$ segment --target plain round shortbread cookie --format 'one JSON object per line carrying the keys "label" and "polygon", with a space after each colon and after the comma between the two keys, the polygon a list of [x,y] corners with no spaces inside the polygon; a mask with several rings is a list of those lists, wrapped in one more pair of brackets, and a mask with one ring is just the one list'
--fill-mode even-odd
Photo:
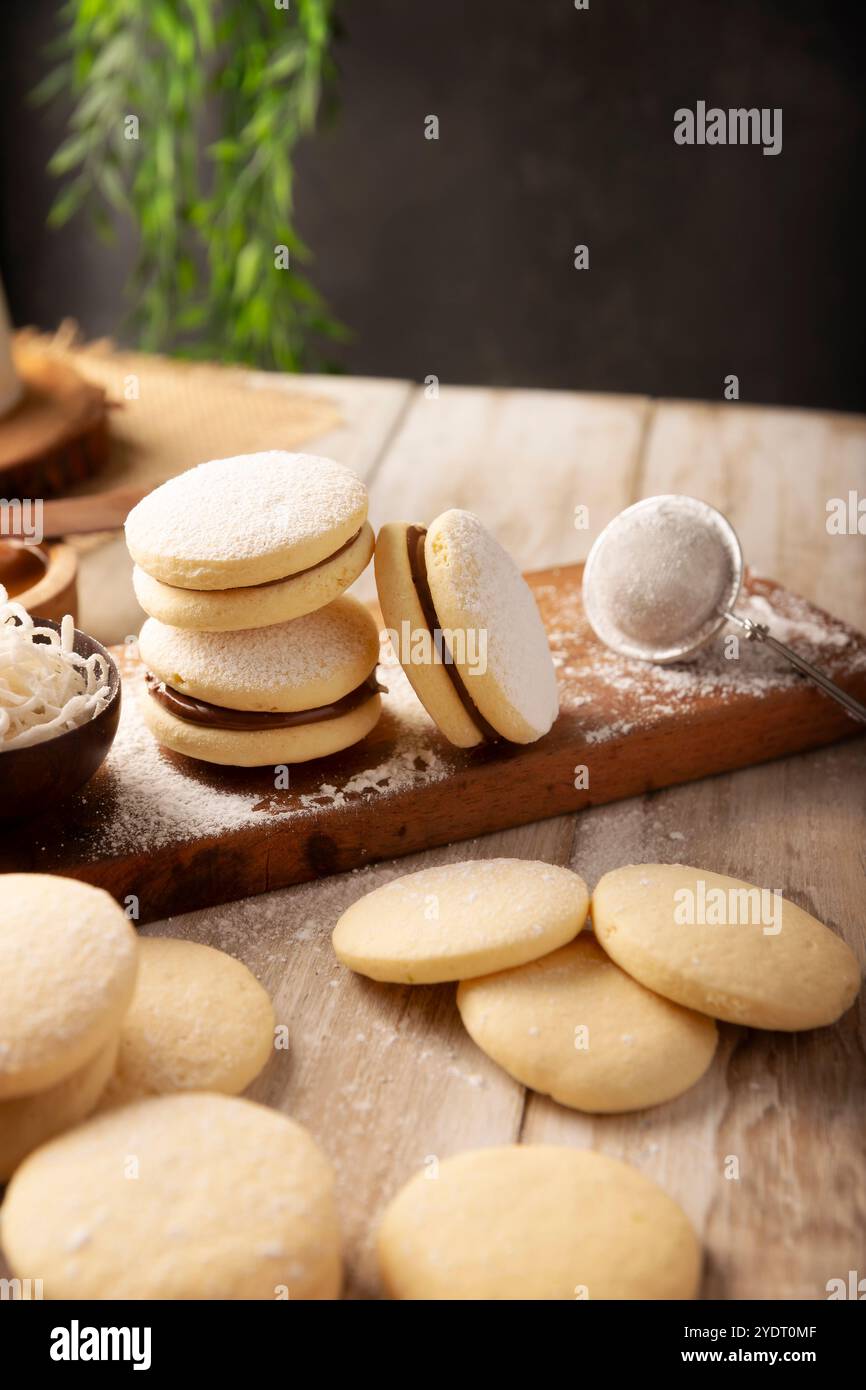
{"label": "plain round shortbread cookie", "polygon": [[26,1096],[54,1085],[83,1065],[116,1033],[133,993],[139,944],[129,919],[107,892],[82,882],[55,875],[0,874],[0,1100]]}
{"label": "plain round shortbread cookie", "polygon": [[13,1176],[2,1210],[2,1244],[13,1271],[23,1277],[38,1271],[48,1299],[335,1299],[341,1283],[341,1260],[332,1167],[307,1130],[284,1115],[244,1099],[204,1093],[188,1093],[143,1100],[97,1116],[31,1154]]}
{"label": "plain round shortbread cookie", "polygon": [[340,917],[333,934],[333,947],[342,964],[375,980],[408,984],[426,984],[468,978],[519,965],[548,953],[573,938],[585,924],[589,895],[583,880],[570,870],[541,862],[512,859],[488,859],[441,865],[394,879],[353,903]]}
{"label": "plain round shortbread cookie", "polygon": [[38,1147],[86,1118],[96,1107],[114,1069],[119,1040],[115,1037],[100,1047],[95,1056],[53,1086],[32,1095],[0,1101],[0,1183],[6,1182],[25,1157]]}
{"label": "plain round shortbread cookie", "polygon": [[[607,953],[626,971],[649,988],[685,1006],[731,1023],[792,1032],[831,1024],[849,1008],[860,988],[860,967],[847,945],[824,925],[792,903],[765,892],[755,886],[711,871],[680,865],[643,864],[624,867],[604,875],[591,898],[595,933]],[[777,905],[781,910],[779,931],[773,920]]]}
{"label": "plain round shortbread cookie", "polygon": [[692,1227],[679,1206],[649,1179],[629,1165],[595,1152],[553,1147],[520,1145],[470,1151],[442,1161],[434,1179],[425,1170],[412,1178],[389,1204],[381,1224],[377,1247],[385,1287],[392,1298],[407,1300],[655,1300],[695,1298],[700,1277],[701,1251]]}
{"label": "plain round shortbread cookie", "polygon": [[251,630],[201,634],[170,627],[149,617],[144,624],[139,639],[139,653],[147,669],[168,686],[212,704],[238,710],[294,712],[334,703],[361,685],[375,667],[379,654],[378,626],[369,609],[346,594],[323,609],[286,623]]}
{"label": "plain round shortbread cookie", "polygon": [[262,584],[221,590],[199,591],[163,584],[136,565],[132,573],[136,598],[146,613],[167,625],[188,630],[209,632],[230,631],[268,626],[303,616],[330,604],[355,581],[369,562],[374,550],[374,534],[370,524],[365,522],[356,539],[344,550],[314,568],[284,579]]}
{"label": "plain round shortbread cookie", "polygon": [[270,996],[242,962],[210,946],[179,938],[143,937],[140,941],[139,970],[133,998],[122,1024],[115,1070],[101,1103],[100,1109],[148,1096],[191,1090],[216,1091],[234,1095],[244,1090],[267,1064],[273,1045],[274,1016]]}
{"label": "plain round shortbread cookie", "polygon": [[456,999],[465,1026],[478,1046],[520,1083],[569,1107],[593,1113],[614,1113],[656,1105],[678,1096],[698,1081],[712,1062],[718,1035],[713,1020],[666,1000],[637,983],[611,960],[588,931],[574,941],[542,958],[512,970],[460,983]]}
{"label": "plain round shortbread cookie", "polygon": [[427,578],[439,623],[444,630],[486,633],[486,671],[471,675],[472,666],[455,656],[455,664],[483,718],[508,740],[525,745],[547,734],[558,714],[557,680],[547,636],[533,594],[511,557],[474,514],[453,508],[432,521],[425,540]]}
{"label": "plain round shortbread cookie", "polygon": [[216,590],[280,580],[327,559],[359,531],[367,516],[367,491],[360,479],[348,469],[330,459],[313,455],[271,451],[204,462],[159,486],[132,509],[125,523],[126,543],[132,558],[145,572],[164,583],[182,588]]}

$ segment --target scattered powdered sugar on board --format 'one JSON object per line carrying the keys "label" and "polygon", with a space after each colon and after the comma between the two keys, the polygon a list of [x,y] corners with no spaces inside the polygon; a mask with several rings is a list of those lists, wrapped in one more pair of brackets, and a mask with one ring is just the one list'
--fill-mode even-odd
{"label": "scattered powdered sugar on board", "polygon": [[[557,630],[549,633],[555,663],[566,678],[563,690],[564,707],[586,712],[585,742],[596,744],[623,737],[642,725],[679,714],[709,699],[725,702],[735,699],[758,698],[770,692],[796,688],[804,680],[783,657],[729,625],[690,660],[665,666],[624,658],[593,639],[585,619],[579,589],[575,588],[570,600],[562,594],[557,615]],[[769,633],[836,678],[866,669],[866,650],[843,625],[801,599],[752,575],[749,590],[737,604],[737,612],[769,627]],[[574,646],[585,644],[592,658],[588,664],[571,664]],[[736,660],[725,653],[731,636],[739,640]],[[605,709],[605,723],[592,724],[592,710]]]}
{"label": "scattered powdered sugar on board", "polygon": [[389,757],[362,771],[351,776],[339,787],[325,779],[315,792],[300,794],[300,805],[306,809],[347,805],[355,797],[364,792],[403,792],[421,783],[440,779],[446,776],[447,768],[429,741],[431,723],[402,669],[388,649],[383,648],[380,675],[388,693],[383,698],[385,710],[398,717],[404,735],[401,744]]}
{"label": "scattered powdered sugar on board", "polygon": [[[382,678],[390,693],[382,698],[387,712],[399,720],[400,744],[389,756],[351,773],[338,785],[325,776],[317,790],[314,777],[300,765],[297,770],[314,789],[300,793],[291,787],[296,769],[290,770],[290,790],[275,792],[272,772],[241,771],[211,767],[163,750],[143,721],[141,704],[145,697],[142,668],[131,652],[122,656],[123,694],[119,730],[102,771],[93,782],[64,806],[63,824],[84,835],[93,858],[107,858],[132,852],[147,853],[179,843],[226,835],[259,825],[264,830],[280,828],[280,817],[286,820],[400,791],[446,776],[446,767],[429,741],[434,729],[403,672],[389,652],[383,652]],[[355,763],[366,747],[363,742],[354,755]]]}
{"label": "scattered powdered sugar on board", "polygon": [[120,726],[105,766],[105,776],[81,793],[84,815],[97,799],[105,805],[100,812],[99,850],[107,856],[133,851],[149,851],[181,841],[187,841],[237,830],[254,824],[261,799],[260,792],[237,791],[218,785],[210,785],[196,769],[186,770],[181,759],[163,751],[141,717],[141,701],[147,697],[134,679],[125,681]]}

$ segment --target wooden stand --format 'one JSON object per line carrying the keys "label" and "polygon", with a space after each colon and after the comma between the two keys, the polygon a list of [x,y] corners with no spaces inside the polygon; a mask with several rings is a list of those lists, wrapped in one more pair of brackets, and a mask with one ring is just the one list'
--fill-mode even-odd
{"label": "wooden stand", "polygon": [[107,408],[104,390],[83,379],[65,360],[36,348],[19,345],[14,349],[14,365],[24,388],[21,399],[9,414],[0,419],[0,495],[6,499],[43,497],[57,492],[101,470],[108,458]]}

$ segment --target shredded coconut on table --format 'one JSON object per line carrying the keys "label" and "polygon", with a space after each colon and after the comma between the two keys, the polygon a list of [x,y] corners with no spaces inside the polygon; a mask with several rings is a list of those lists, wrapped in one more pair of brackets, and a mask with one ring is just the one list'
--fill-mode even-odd
{"label": "shredded coconut on table", "polygon": [[60,633],[49,627],[36,626],[28,612],[18,603],[10,601],[6,588],[0,584],[0,751],[28,747],[51,739],[92,720],[107,706],[111,697],[108,664],[99,653],[84,658],[74,651],[74,623],[70,614],[63,617]]}

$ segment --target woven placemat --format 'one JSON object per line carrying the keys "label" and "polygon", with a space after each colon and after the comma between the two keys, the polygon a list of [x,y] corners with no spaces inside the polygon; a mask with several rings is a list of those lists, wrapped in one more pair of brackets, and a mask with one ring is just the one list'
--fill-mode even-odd
{"label": "woven placemat", "polygon": [[266,387],[250,385],[251,373],[244,368],[195,363],[118,349],[108,340],[79,344],[74,324],[64,323],[54,336],[41,335],[26,331],[16,337],[67,359],[87,379],[104,388],[111,408],[109,416],[110,446],[107,466],[99,475],[80,484],[75,491],[91,492],[114,486],[156,483],[207,459],[267,449],[295,449],[341,424],[341,417],[332,400],[287,385]]}

